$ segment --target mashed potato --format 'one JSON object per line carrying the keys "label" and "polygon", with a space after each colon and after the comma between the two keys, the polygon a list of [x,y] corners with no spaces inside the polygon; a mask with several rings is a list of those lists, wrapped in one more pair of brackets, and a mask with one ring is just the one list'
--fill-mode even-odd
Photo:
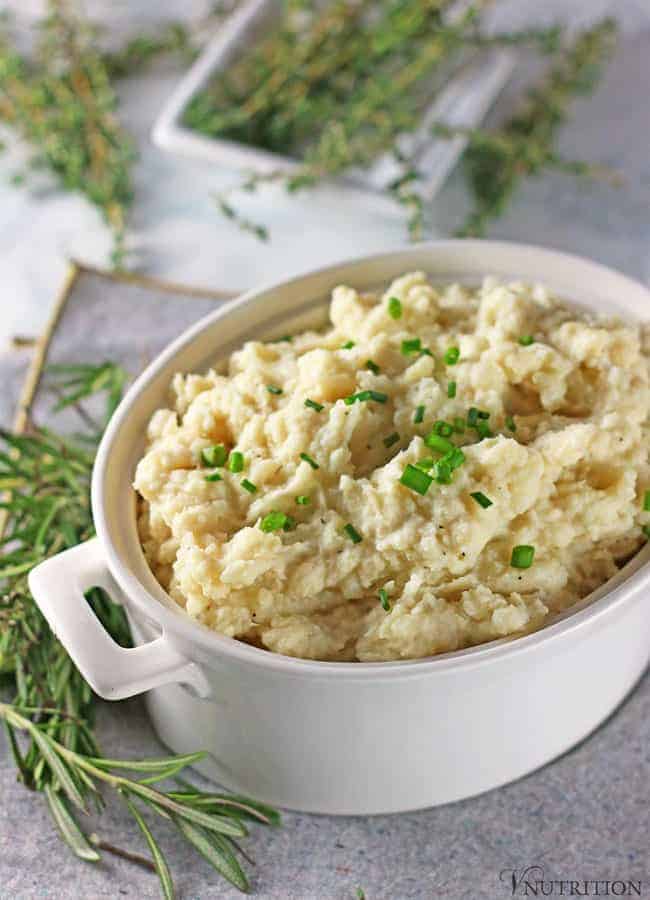
{"label": "mashed potato", "polygon": [[648,337],[643,328],[574,313],[539,287],[486,280],[481,288],[435,287],[418,271],[397,279],[381,297],[340,286],[333,291],[329,329],[271,343],[248,342],[230,357],[226,373],[175,375],[169,408],[156,411],[149,425],[147,451],[137,467],[135,486],[141,497],[139,528],[144,551],[156,578],[187,614],[219,632],[283,654],[314,659],[377,661],[423,657],[533,630],[602,584],[641,546],[650,530],[650,468],[648,454]]}

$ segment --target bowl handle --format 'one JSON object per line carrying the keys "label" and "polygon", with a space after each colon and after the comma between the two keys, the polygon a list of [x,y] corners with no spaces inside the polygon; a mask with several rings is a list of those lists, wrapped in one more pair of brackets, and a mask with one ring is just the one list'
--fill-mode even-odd
{"label": "bowl handle", "polygon": [[93,539],[54,556],[35,567],[29,574],[29,586],[34,598],[55,635],[63,645],[82,675],[98,695],[109,700],[123,699],[171,682],[181,682],[191,685],[199,696],[205,697],[209,692],[207,682],[198,666],[180,654],[164,634],[149,643],[133,648],[124,648],[115,642],[104,628],[83,596],[92,587],[101,587],[115,597],[117,590],[106,565],[99,539]]}

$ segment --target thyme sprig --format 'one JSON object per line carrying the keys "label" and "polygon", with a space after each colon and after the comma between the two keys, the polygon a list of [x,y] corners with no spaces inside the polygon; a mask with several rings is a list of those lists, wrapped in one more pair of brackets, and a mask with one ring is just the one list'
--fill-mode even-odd
{"label": "thyme sprig", "polygon": [[[80,432],[74,439],[32,425],[28,434],[17,435],[0,429],[0,507],[6,518],[0,545],[0,671],[13,687],[13,702],[0,704],[0,718],[4,723],[20,780],[30,789],[42,792],[61,835],[78,857],[88,861],[99,860],[98,843],[84,828],[83,819],[90,806],[102,810],[101,785],[118,793],[141,830],[166,898],[173,895],[169,865],[155,838],[145,815],[154,814],[171,819],[181,835],[203,855],[220,874],[244,891],[249,885],[237,857],[237,838],[247,835],[246,821],[275,824],[278,814],[263,805],[232,795],[206,793],[187,785],[178,790],[158,790],[152,784],[179,776],[182,769],[199,761],[201,754],[142,760],[111,760],[103,758],[94,730],[95,696],[49,628],[29,592],[27,573],[41,561],[94,535],[89,497],[91,473],[96,445],[126,382],[126,372],[109,362],[97,365],[57,366],[50,369],[50,385],[57,398],[57,408],[77,410]],[[110,635],[123,646],[130,646],[131,638],[123,609],[97,588],[86,598]]]}
{"label": "thyme sprig", "polygon": [[424,176],[404,145],[404,137],[419,127],[424,109],[447,75],[471,52],[489,45],[528,45],[555,58],[547,75],[528,92],[520,110],[496,131],[451,129],[438,122],[432,131],[436,137],[464,137],[469,145],[463,163],[475,208],[460,234],[478,234],[501,213],[521,181],[549,167],[578,175],[603,175],[603,167],[561,158],[556,148],[558,130],[568,116],[572,99],[593,89],[614,46],[616,27],[612,20],[605,20],[567,44],[559,27],[491,35],[480,31],[481,2],[473,3],[459,19],[449,21],[449,4],[440,0],[423,3],[383,0],[369,17],[364,3],[351,4],[340,1],[307,18],[289,15],[278,33],[271,35],[194,98],[185,112],[186,125],[209,135],[241,141],[300,159],[297,169],[248,172],[242,183],[215,198],[220,211],[244,230],[266,241],[269,229],[240,214],[231,199],[233,191],[253,192],[264,184],[282,184],[289,193],[312,187],[329,177],[365,170],[385,155],[392,158],[398,174],[383,187],[384,193],[405,208],[411,237],[417,239],[422,233],[425,214],[422,187]]}
{"label": "thyme sprig", "polygon": [[[28,56],[17,48],[12,38],[9,21],[3,21],[0,30],[0,118],[30,144],[34,151],[29,166],[50,170],[65,190],[80,191],[100,212],[113,236],[112,262],[117,267],[122,266],[125,258],[125,233],[127,217],[134,199],[132,168],[136,155],[133,142],[120,123],[114,81],[138,70],[162,53],[190,53],[187,31],[178,24],[168,24],[156,35],[142,35],[112,53],[102,48],[100,31],[80,15],[73,0],[48,0],[48,13],[39,23],[40,34],[33,53]],[[20,174],[16,182],[25,180]]]}
{"label": "thyme sprig", "polygon": [[[614,19],[605,19],[592,28],[581,33],[558,58],[540,83],[529,90],[516,113],[492,133],[478,129],[461,132],[470,141],[463,162],[474,208],[458,233],[462,236],[483,235],[489,222],[501,216],[524,178],[538,175],[545,170],[558,170],[570,174],[615,180],[613,173],[601,166],[583,161],[564,159],[557,150],[558,132],[569,116],[571,103],[578,97],[588,95],[594,91],[605,65],[615,49],[617,27]],[[437,126],[436,133],[453,137],[460,132]]]}

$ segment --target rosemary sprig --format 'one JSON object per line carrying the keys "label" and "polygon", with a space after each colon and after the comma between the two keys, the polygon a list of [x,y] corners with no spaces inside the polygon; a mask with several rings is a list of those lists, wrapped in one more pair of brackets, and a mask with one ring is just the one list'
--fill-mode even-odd
{"label": "rosemary sprig", "polygon": [[[49,628],[29,592],[27,576],[35,564],[90,537],[94,534],[89,498],[90,479],[96,444],[126,382],[126,373],[112,363],[51,367],[51,387],[58,399],[57,407],[77,410],[81,432],[73,439],[33,426],[28,434],[16,435],[0,429],[0,508],[7,518],[0,541],[0,670],[14,685],[14,702],[0,704],[0,718],[4,723],[20,779],[30,789],[42,792],[61,835],[78,857],[93,862],[99,858],[98,845],[83,829],[80,816],[93,804],[99,811],[103,806],[100,785],[116,791],[143,833],[166,898],[173,896],[169,866],[142,811],[170,818],[181,833],[223,876],[244,891],[249,885],[236,856],[236,838],[246,835],[245,819],[271,825],[279,820],[275,811],[238,796],[206,793],[188,786],[180,790],[161,791],[150,786],[156,782],[177,777],[183,768],[200,760],[201,753],[155,760],[108,760],[103,758],[94,732],[95,696]],[[124,611],[99,589],[89,592],[88,601],[112,637],[123,646],[130,646],[131,639]],[[92,400],[99,413],[89,411]]]}

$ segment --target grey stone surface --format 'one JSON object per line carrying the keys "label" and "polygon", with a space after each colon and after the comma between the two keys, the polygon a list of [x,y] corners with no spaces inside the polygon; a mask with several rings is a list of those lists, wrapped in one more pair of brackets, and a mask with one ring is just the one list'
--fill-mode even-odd
{"label": "grey stone surface", "polygon": [[[370,900],[447,897],[453,900],[494,900],[511,895],[511,888],[499,879],[499,872],[540,863],[547,878],[643,880],[643,896],[650,896],[650,678],[647,674],[621,707],[594,734],[568,754],[518,782],[471,800],[415,814],[372,818],[334,818],[287,814],[282,830],[257,830],[248,843],[257,863],[253,880],[256,897],[282,900],[353,900],[358,885]],[[564,131],[563,148],[567,155],[597,159],[620,169],[626,182],[619,190],[551,175],[527,184],[491,235],[544,244],[592,256],[645,281],[650,281],[650,141],[650,32],[629,33],[596,97],[580,102],[576,117]],[[301,252],[300,268],[322,260],[319,231],[298,237],[298,251],[288,244],[293,222],[311,214],[308,200],[278,201],[279,242],[262,249],[215,227],[210,207],[195,183],[208,175],[204,166],[168,160],[150,147],[143,147],[139,225],[158,272],[220,287],[247,284],[294,268]],[[108,855],[98,867],[80,863],[63,847],[40,799],[16,783],[14,769],[5,752],[0,752],[0,900],[158,897],[156,878]],[[84,275],[62,322],[52,349],[53,360],[117,357],[134,372],[168,339],[208,309],[212,302],[151,293]],[[139,701],[100,705],[99,736],[106,753],[136,756],[161,752]],[[182,899],[239,897],[162,824],[161,840],[170,857]],[[401,225],[389,218],[367,224],[363,210],[324,251],[328,259],[401,242]],[[34,276],[33,290],[25,292],[22,249],[16,258],[7,226],[0,234],[0,255],[21,286],[17,297],[6,292],[1,307],[20,325],[24,296],[43,298],[44,277]],[[142,847],[139,836],[120,806],[112,804],[92,825],[105,840],[130,849]],[[437,200],[434,211],[437,229],[446,234],[459,219],[465,202],[460,180],[454,177]],[[14,395],[27,357],[0,353],[0,416],[7,422],[10,394]],[[152,115],[170,82],[154,78],[130,87],[128,102]],[[324,222],[334,228],[338,216],[335,196],[325,203]],[[138,323],[148,324],[152,338],[137,344]],[[80,218],[63,216],[62,229],[80,230]],[[37,413],[45,418],[49,400],[42,394]],[[629,21],[642,4],[624,3]],[[50,208],[41,225],[45,235],[52,226]],[[166,181],[163,204],[153,183]],[[502,111],[511,101],[511,90],[501,100]],[[395,778],[400,778],[400,760],[395,759]],[[38,321],[31,304],[28,321]]]}

